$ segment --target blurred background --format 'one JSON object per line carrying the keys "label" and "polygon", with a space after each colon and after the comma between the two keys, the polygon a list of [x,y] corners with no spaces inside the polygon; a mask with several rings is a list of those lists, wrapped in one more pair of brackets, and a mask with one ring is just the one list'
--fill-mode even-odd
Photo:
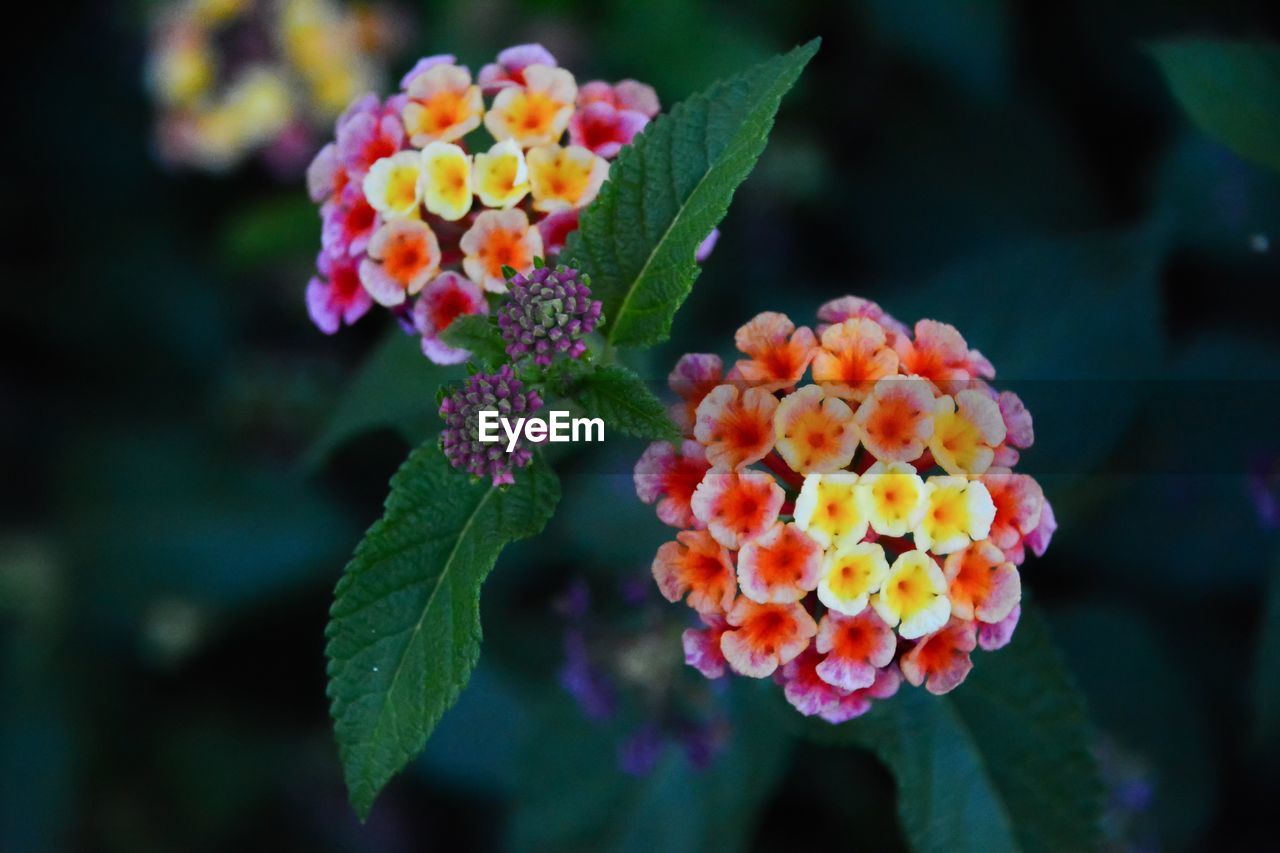
{"label": "blurred background", "polygon": [[[657,378],[686,350],[730,352],[733,330],[760,309],[784,310],[805,323],[823,301],[849,292],[873,298],[903,321],[928,316],[956,324],[1033,410],[1038,442],[1023,461],[1042,481],[1062,526],[1048,555],[1023,570],[1091,707],[1108,794],[1107,841],[1113,850],[1260,849],[1274,843],[1271,808],[1280,761],[1280,334],[1280,176],[1249,164],[1189,125],[1142,42],[1176,35],[1276,36],[1280,18],[1267,2],[1076,2],[1065,8],[997,0],[822,2],[402,0],[398,6],[335,7],[348,17],[304,20],[281,65],[204,116],[184,112],[183,88],[201,85],[200,49],[172,33],[174,9],[161,3],[26,4],[8,92],[13,173],[1,203],[7,297],[0,306],[0,435],[4,456],[0,525],[0,851],[99,851],[528,849],[771,849],[819,844],[874,850],[900,848],[891,777],[864,752],[805,744],[749,715],[679,662],[680,615],[659,605],[647,565],[669,533],[634,497],[628,470],[643,446],[619,441],[564,461],[565,501],[544,535],[508,550],[484,588],[485,651],[473,682],[417,762],[389,787],[363,827],[347,805],[324,699],[323,632],[332,589],[361,531],[379,516],[388,478],[410,446],[435,430],[435,387],[443,378],[381,312],[328,339],[308,322],[302,294],[319,244],[319,220],[300,175],[350,88],[391,87],[417,56],[450,51],[474,69],[508,44],[540,40],[580,79],[635,77],[655,85],[665,108],[717,78],[818,34],[824,48],[783,107],[769,150],[722,225],[722,238],[666,344],[633,364]],[[227,28],[208,48],[265,64],[281,22],[256,19]],[[332,45],[305,26],[342,29]]]}

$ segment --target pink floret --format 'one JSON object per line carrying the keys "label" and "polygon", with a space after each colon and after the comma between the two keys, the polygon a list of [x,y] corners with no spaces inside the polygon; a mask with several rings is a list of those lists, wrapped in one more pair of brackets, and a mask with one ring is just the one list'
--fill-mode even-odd
{"label": "pink floret", "polygon": [[478,82],[484,94],[494,94],[502,89],[523,86],[525,82],[523,75],[524,70],[531,65],[558,66],[555,57],[540,44],[530,43],[507,48],[500,52],[495,63],[485,64],[478,73]]}
{"label": "pink floret", "polygon": [[348,256],[334,257],[322,251],[317,262],[320,276],[313,277],[307,287],[306,298],[309,315],[317,327],[326,334],[334,334],[343,324],[351,325],[366,313],[374,302],[360,282],[357,260]]}
{"label": "pink floret", "polygon": [[414,326],[422,336],[422,347],[425,355],[436,364],[458,364],[464,362],[470,355],[469,351],[448,346],[440,338],[441,333],[459,316],[470,314],[487,314],[488,306],[483,291],[479,286],[457,273],[449,271],[441,274],[425,286],[414,308],[413,314]]}
{"label": "pink floret", "polygon": [[599,156],[608,159],[615,157],[624,145],[629,144],[648,122],[649,118],[639,112],[618,109],[606,102],[594,102],[578,109],[570,119],[569,128],[571,142],[587,148]]}
{"label": "pink floret", "polygon": [[454,65],[457,61],[455,56],[450,54],[439,54],[419,59],[412,69],[403,76],[400,82],[401,90],[407,90],[415,77],[433,67],[439,65]]}
{"label": "pink floret", "polygon": [[996,651],[1007,645],[1012,639],[1020,617],[1020,604],[1013,607],[1008,616],[999,622],[992,624],[978,624],[977,645],[985,651]]}
{"label": "pink floret", "polygon": [[700,617],[707,627],[702,629],[688,629],[683,632],[682,640],[686,664],[698,670],[701,674],[710,679],[722,678],[726,671],[726,660],[721,650],[721,637],[729,627],[722,615],[704,614]]}

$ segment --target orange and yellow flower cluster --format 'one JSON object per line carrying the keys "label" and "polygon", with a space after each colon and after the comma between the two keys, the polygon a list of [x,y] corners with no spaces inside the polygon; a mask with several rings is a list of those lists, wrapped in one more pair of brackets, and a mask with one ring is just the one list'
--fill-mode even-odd
{"label": "orange and yellow flower cluster", "polygon": [[387,8],[368,5],[345,7],[334,0],[184,0],[163,5],[155,21],[147,72],[149,86],[158,105],[158,146],[161,157],[169,163],[221,172],[260,152],[279,173],[295,179],[317,146],[320,134],[357,95],[380,84],[387,59],[399,41],[397,21]]}
{"label": "orange and yellow flower cluster", "polygon": [[[609,162],[660,110],[653,88],[635,81],[579,83],[544,47],[530,43],[505,50],[475,77],[449,54],[424,58],[402,79],[400,92],[383,101],[371,95],[354,102],[337,122],[335,140],[320,151],[308,172],[309,188],[323,215],[321,275],[312,281],[307,296],[311,317],[326,334],[361,317],[375,302],[393,310],[422,336],[424,353],[439,364],[465,361],[468,353],[444,345],[439,336],[459,313],[488,313],[486,293],[505,293],[509,271],[532,274],[535,259],[558,255],[568,234],[577,227],[579,211],[595,198],[609,171]],[[324,267],[354,272],[355,289],[338,288]]]}
{"label": "orange and yellow flower cluster", "polygon": [[686,438],[651,445],[634,468],[638,496],[680,533],[659,549],[651,570],[663,597],[691,606],[703,624],[684,633],[685,660],[710,678],[730,671],[753,678],[774,677],[798,711],[838,723],[867,712],[873,699],[893,696],[902,680],[938,695],[952,690],[968,676],[974,649],[997,650],[1012,638],[1022,597],[1018,570],[1027,549],[1043,554],[1057,523],[1037,481],[1012,469],[1033,439],[1032,418],[1014,393],[992,388],[992,365],[949,324],[923,319],[910,330],[871,302],[850,296],[823,305],[816,328],[798,327],[784,315],[766,311],[739,329],[734,340],[741,355],[726,373],[718,355],[690,354],[679,360],[668,381],[680,401],[670,411]]}

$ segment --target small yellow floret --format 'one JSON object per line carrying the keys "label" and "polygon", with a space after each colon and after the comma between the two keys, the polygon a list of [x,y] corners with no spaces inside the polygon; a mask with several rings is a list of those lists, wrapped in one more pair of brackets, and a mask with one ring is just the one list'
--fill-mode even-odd
{"label": "small yellow floret", "polygon": [[824,558],[817,592],[819,600],[830,609],[848,616],[858,615],[867,607],[871,596],[880,589],[890,569],[881,545],[874,543],[853,543],[828,552]]}
{"label": "small yellow floret", "polygon": [[945,625],[950,616],[951,606],[946,594],[947,582],[943,571],[928,554],[919,549],[902,553],[894,562],[872,602],[877,613],[889,626],[898,626],[899,634],[906,639],[914,639],[937,630]]}
{"label": "small yellow floret", "polygon": [[442,142],[431,142],[421,151],[423,203],[428,211],[448,221],[458,221],[469,212],[472,204],[472,175],[471,160],[458,145]]}
{"label": "small yellow floret", "polygon": [[823,547],[837,547],[845,543],[857,542],[866,535],[867,519],[859,505],[858,493],[860,488],[858,475],[848,472],[826,474],[811,474],[806,477],[796,502],[795,523]]}

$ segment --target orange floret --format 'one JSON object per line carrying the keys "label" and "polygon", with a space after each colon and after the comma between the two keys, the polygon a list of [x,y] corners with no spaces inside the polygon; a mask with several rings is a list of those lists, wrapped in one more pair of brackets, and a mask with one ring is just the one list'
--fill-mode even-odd
{"label": "orange floret", "polygon": [[992,378],[995,372],[988,360],[975,350],[969,350],[965,339],[955,327],[938,321],[924,319],[916,322],[914,342],[905,335],[896,337],[895,346],[903,372],[924,377],[937,383],[946,390],[951,390],[951,383],[979,377]]}
{"label": "orange floret", "polygon": [[863,400],[876,380],[898,373],[898,355],[888,344],[884,329],[879,323],[864,317],[855,317],[829,327],[822,332],[821,347],[813,361],[812,372],[814,381],[822,385],[828,394],[851,400]]}
{"label": "orange floret", "polygon": [[801,604],[761,604],[739,596],[726,619],[733,630],[726,631],[721,638],[721,649],[731,668],[737,673],[754,678],[764,678],[773,674],[779,666],[786,664],[800,655],[817,632],[817,625]]}
{"label": "orange floret", "polygon": [[938,631],[922,638],[913,649],[902,656],[900,666],[904,678],[914,686],[924,685],[928,691],[937,695],[945,694],[961,684],[972,668],[970,653],[976,646],[976,632],[974,623],[953,618],[948,624]]}
{"label": "orange floret", "polygon": [[798,601],[817,586],[823,553],[821,546],[793,523],[785,524],[779,522],[763,535],[743,546],[738,557],[738,577],[744,596],[761,603],[786,603]]}
{"label": "orange floret", "polygon": [[827,656],[817,667],[817,674],[826,682],[844,690],[855,690],[869,687],[875,682],[878,669],[888,666],[896,652],[896,638],[893,631],[872,608],[868,608],[852,617],[829,611],[821,620],[816,640],[816,650]]}
{"label": "orange floret", "polygon": [[931,383],[918,377],[891,377],[878,381],[855,415],[854,422],[864,445],[877,459],[887,462],[898,461],[907,462],[918,459],[934,432],[935,390]]}
{"label": "orange floret", "polygon": [[720,613],[732,606],[736,593],[733,569],[727,551],[705,531],[682,531],[677,536],[677,541],[664,543],[659,549],[652,565],[652,572],[661,593],[668,601],[677,602],[687,594],[687,604],[701,613]]}
{"label": "orange floret", "polygon": [[809,327],[797,328],[786,315],[775,312],[763,312],[740,328],[735,335],[735,343],[738,349],[751,357],[736,362],[729,377],[773,392],[794,386],[804,374],[816,352],[816,337]]}
{"label": "orange floret", "polygon": [[739,472],[710,470],[695,490],[691,503],[694,517],[708,529],[713,537],[727,548],[737,549],[747,542],[765,533],[777,519],[786,494],[769,474],[760,471],[746,470]]}
{"label": "orange floret", "polygon": [[837,397],[828,395],[824,388],[816,385],[808,385],[790,394],[778,404],[774,419],[775,442],[779,453],[792,469],[801,474],[837,472],[850,463],[857,448],[858,434],[853,425],[853,412],[847,403]]}
{"label": "orange floret", "polygon": [[948,592],[954,616],[968,620],[976,619],[984,623],[994,624],[1005,618],[1019,602],[1021,597],[1020,578],[1016,567],[1007,560],[1001,550],[988,541],[981,541],[948,556],[944,564],[944,572],[949,584]]}
{"label": "orange floret", "polygon": [[1008,468],[993,468],[979,479],[987,488],[995,508],[995,514],[989,534],[991,542],[1004,551],[1019,550],[1024,538],[1039,527],[1045,504],[1044,494],[1037,481],[1028,475],[1012,473]]}
{"label": "orange floret", "polygon": [[724,384],[712,389],[698,405],[694,429],[695,439],[706,447],[708,459],[712,465],[724,469],[734,469],[758,461],[768,454],[774,445],[774,416],[779,402],[770,392],[757,388],[740,389],[731,384]]}

